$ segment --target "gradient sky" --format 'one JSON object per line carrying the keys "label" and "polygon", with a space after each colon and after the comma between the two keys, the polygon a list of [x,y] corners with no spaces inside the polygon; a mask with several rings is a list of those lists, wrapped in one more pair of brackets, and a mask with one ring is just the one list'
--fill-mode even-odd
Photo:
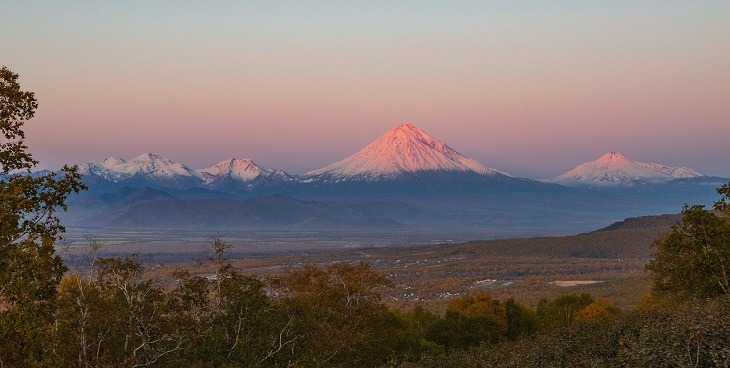
{"label": "gradient sky", "polygon": [[691,167],[706,174],[730,177],[730,1],[500,1],[158,1],[55,1],[3,0],[0,4],[0,63],[20,74],[22,88],[36,92],[41,107],[27,128],[29,146],[44,167],[56,168],[63,162],[99,161],[111,155],[127,158],[151,151],[196,168],[207,167],[229,156],[249,157],[264,165],[297,173],[315,169],[352,154],[396,124],[409,121],[483,164],[519,175],[538,178],[552,177],[615,149],[636,160]]}

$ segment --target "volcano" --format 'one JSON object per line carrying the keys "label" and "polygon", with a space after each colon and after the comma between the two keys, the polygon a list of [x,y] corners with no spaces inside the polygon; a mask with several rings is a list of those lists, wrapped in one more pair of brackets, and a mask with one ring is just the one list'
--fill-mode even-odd
{"label": "volcano", "polygon": [[476,161],[459,153],[442,141],[433,137],[421,129],[409,123],[404,123],[393,128],[353,155],[323,168],[306,173],[304,177],[310,180],[339,181],[376,181],[394,179],[420,173],[467,173],[493,177],[513,177],[508,173],[487,167]]}

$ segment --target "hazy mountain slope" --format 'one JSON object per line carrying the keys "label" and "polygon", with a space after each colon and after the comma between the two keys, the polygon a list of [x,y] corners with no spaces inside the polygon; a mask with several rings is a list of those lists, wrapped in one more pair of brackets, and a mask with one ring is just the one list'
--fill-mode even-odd
{"label": "hazy mountain slope", "polygon": [[616,222],[606,227],[594,231],[596,232],[626,229],[662,227],[669,227],[674,225],[683,218],[682,214],[664,214],[662,215],[645,216],[635,217],[631,217],[621,221]]}
{"label": "hazy mountain slope", "polygon": [[229,228],[292,227],[302,223],[313,222],[322,228],[363,228],[371,226],[379,226],[383,228],[392,228],[400,226],[399,220],[417,216],[421,210],[413,206],[399,203],[386,203],[346,204],[340,203],[303,201],[283,196],[262,196],[246,200],[224,199],[163,199],[137,203],[112,213],[87,219],[87,226],[118,228],[202,229]]}

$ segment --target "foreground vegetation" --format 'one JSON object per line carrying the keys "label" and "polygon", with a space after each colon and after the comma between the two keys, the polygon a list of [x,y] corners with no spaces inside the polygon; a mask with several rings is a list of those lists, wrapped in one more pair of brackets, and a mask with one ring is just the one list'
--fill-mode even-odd
{"label": "foreground vegetation", "polygon": [[[209,239],[215,255],[209,261],[216,271],[211,276],[193,276],[180,270],[171,286],[149,277],[146,267],[133,258],[98,258],[99,239],[89,238],[86,264],[73,266],[61,280],[49,314],[32,325],[12,323],[11,314],[3,314],[1,353],[4,366],[134,367],[266,367],[270,366],[343,367],[399,366],[404,367],[493,367],[727,366],[730,360],[730,299],[723,287],[722,268],[730,259],[726,237],[729,233],[726,217],[700,208],[687,208],[684,217],[668,235],[655,241],[660,255],[648,265],[654,278],[654,290],[633,310],[620,310],[608,300],[585,294],[571,294],[541,301],[533,309],[512,300],[498,300],[483,292],[451,299],[443,313],[434,313],[420,306],[405,310],[391,309],[381,299],[382,292],[392,284],[368,264],[333,263],[328,266],[307,265],[275,277],[261,278],[244,275],[232,268],[224,256],[228,244],[219,237]],[[671,254],[696,267],[670,267],[663,257]],[[703,264],[709,254],[720,263]],[[706,221],[708,213],[723,221]],[[681,253],[670,250],[682,243]]]}
{"label": "foreground vegetation", "polygon": [[306,265],[280,275],[265,278],[242,274],[223,257],[229,245],[220,237],[211,237],[213,276],[196,276],[180,270],[171,284],[150,277],[147,267],[133,257],[99,258],[100,240],[90,236],[85,263],[65,265],[53,249],[64,230],[55,214],[70,193],[84,189],[75,168],[64,168],[61,175],[32,176],[29,171],[36,163],[24,147],[22,125],[33,116],[37,104],[32,93],[20,91],[16,75],[3,67],[0,72],[0,130],[5,137],[0,156],[4,178],[0,183],[0,223],[0,367],[361,367],[384,366],[419,367],[594,367],[659,366],[726,367],[730,365],[730,195],[730,183],[717,189],[721,197],[712,211],[699,206],[685,207],[682,219],[654,243],[657,255],[647,266],[654,288],[635,309],[622,311],[609,300],[576,293],[539,301],[534,309],[510,299],[499,300],[484,292],[451,298],[443,313],[434,313],[419,305],[405,311],[388,307],[380,298],[392,282],[365,263],[333,263],[326,266]]}
{"label": "foreground vegetation", "polygon": [[615,318],[574,324],[570,327],[547,331],[528,337],[498,344],[484,344],[472,349],[457,351],[446,356],[429,356],[416,363],[404,364],[400,367],[727,367],[730,363],[730,313],[730,299],[722,297],[705,301],[690,301],[643,307]]}

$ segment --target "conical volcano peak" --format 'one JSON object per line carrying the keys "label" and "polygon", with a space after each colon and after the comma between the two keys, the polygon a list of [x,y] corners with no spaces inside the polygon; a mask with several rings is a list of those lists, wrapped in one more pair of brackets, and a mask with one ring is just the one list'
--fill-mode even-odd
{"label": "conical volcano peak", "polygon": [[608,152],[599,158],[600,159],[629,159],[626,155],[619,151],[610,151],[612,152]]}
{"label": "conical volcano peak", "polygon": [[412,138],[431,137],[421,129],[410,123],[406,122],[392,128],[382,136],[385,137],[390,137],[393,139],[399,137],[414,137]]}
{"label": "conical volcano peak", "polygon": [[405,122],[405,123],[399,125],[392,128],[389,132],[395,133],[400,132],[418,134],[425,133],[423,130],[417,127],[409,122]]}
{"label": "conical volcano peak", "polygon": [[510,175],[505,173],[486,167],[474,160],[462,155],[454,150],[445,143],[431,136],[421,129],[410,123],[404,123],[393,128],[352,156],[319,170],[312,171],[305,175],[312,177],[327,177],[342,180],[356,179],[361,180],[373,180],[396,177],[406,173],[414,173],[424,171],[451,171],[472,172],[484,175]]}
{"label": "conical volcano peak", "polygon": [[563,175],[559,176],[554,180],[568,184],[583,184],[609,186],[628,186],[638,182],[648,182],[652,183],[663,182],[681,178],[691,178],[703,175],[687,167],[673,167],[660,164],[638,162],[630,159],[620,152],[614,151],[605,154],[594,161],[581,164]]}
{"label": "conical volcano peak", "polygon": [[420,129],[416,127],[416,126],[409,122],[405,122],[391,129],[416,129],[420,130]]}
{"label": "conical volcano peak", "polygon": [[421,129],[410,123],[404,123],[393,128],[387,132],[373,143],[379,142],[384,146],[388,146],[393,145],[395,149],[407,149],[408,146],[415,145],[420,145],[424,144],[432,148],[442,151],[447,151],[451,154],[456,152],[443,142],[433,137]]}
{"label": "conical volcano peak", "polygon": [[612,151],[605,154],[595,161],[593,162],[598,165],[604,164],[605,165],[621,165],[634,162],[622,153],[617,151]]}
{"label": "conical volcano peak", "polygon": [[602,157],[617,158],[625,159],[627,158],[622,152],[616,151],[612,151],[607,153]]}

